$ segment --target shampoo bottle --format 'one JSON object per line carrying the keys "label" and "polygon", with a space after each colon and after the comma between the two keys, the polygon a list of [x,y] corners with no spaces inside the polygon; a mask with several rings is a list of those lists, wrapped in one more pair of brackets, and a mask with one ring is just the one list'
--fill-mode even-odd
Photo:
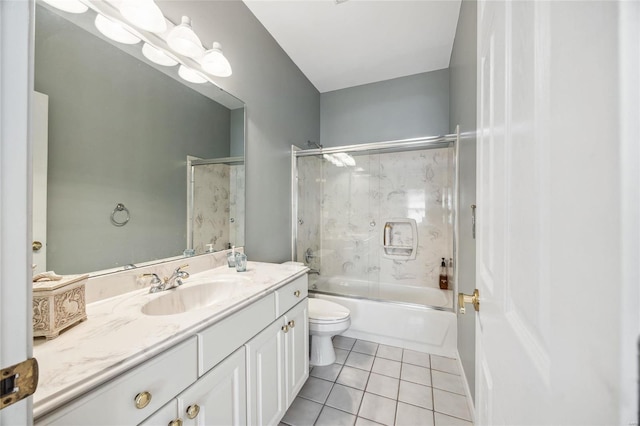
{"label": "shampoo bottle", "polygon": [[440,265],[439,283],[439,287],[444,290],[448,289],[448,281],[447,266],[445,262],[445,258],[442,258],[441,267]]}

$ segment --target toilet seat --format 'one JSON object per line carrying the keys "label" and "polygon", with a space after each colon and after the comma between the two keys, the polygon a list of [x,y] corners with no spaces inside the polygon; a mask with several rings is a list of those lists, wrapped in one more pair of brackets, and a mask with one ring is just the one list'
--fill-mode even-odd
{"label": "toilet seat", "polygon": [[325,300],[314,298],[309,298],[309,322],[320,324],[328,324],[340,322],[347,320],[350,315],[350,311],[346,308],[336,303]]}

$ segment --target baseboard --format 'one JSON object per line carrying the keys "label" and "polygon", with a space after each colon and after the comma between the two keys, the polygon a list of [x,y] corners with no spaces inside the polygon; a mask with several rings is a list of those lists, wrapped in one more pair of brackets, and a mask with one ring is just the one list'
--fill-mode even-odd
{"label": "baseboard", "polygon": [[458,364],[459,369],[464,383],[464,385],[468,407],[472,422],[475,424],[475,408],[474,403],[465,371],[462,364],[460,354],[456,349],[456,357]]}

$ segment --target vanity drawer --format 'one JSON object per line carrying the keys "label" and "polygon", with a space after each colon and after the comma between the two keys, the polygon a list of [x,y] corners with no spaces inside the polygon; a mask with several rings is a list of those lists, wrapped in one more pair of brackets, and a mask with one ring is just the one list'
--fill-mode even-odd
{"label": "vanity drawer", "polygon": [[199,377],[203,375],[221,361],[248,341],[276,319],[275,312],[275,295],[272,293],[227,318],[222,320],[201,332],[197,334],[199,343],[198,366]]}
{"label": "vanity drawer", "polygon": [[[75,400],[54,412],[36,421],[36,425],[113,425],[136,424],[149,416],[173,398],[197,379],[197,339],[193,337],[188,340],[125,373],[95,390],[88,395]],[[141,394],[140,401],[144,400],[143,392],[147,392],[152,396],[144,408],[136,408],[136,397]],[[77,368],[83,368],[80,364]]]}
{"label": "vanity drawer", "polygon": [[276,317],[280,317],[282,315],[302,300],[308,296],[308,278],[306,274],[305,276],[300,277],[276,291]]}

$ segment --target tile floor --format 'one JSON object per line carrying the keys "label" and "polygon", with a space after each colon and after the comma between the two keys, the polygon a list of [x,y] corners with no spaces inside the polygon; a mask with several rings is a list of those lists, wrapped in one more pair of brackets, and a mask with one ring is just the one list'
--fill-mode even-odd
{"label": "tile floor", "polygon": [[457,360],[340,336],[336,336],[333,341],[336,352],[336,362],[329,366],[312,368],[309,378],[285,415],[281,424],[292,426],[321,425],[337,426],[346,425],[366,426],[371,425],[406,425],[410,426],[427,425],[443,426],[448,425],[472,425]]}

